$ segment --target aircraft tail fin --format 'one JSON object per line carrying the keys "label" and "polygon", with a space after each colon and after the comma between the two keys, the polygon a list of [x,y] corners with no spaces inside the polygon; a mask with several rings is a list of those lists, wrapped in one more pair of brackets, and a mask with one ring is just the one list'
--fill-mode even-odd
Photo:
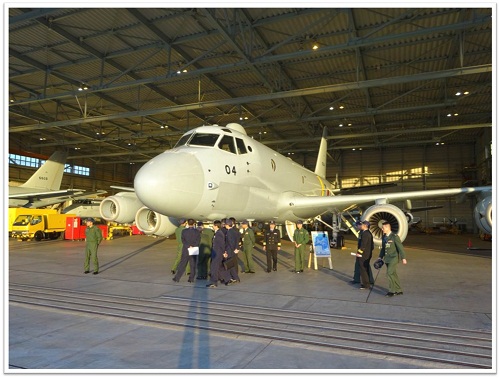
{"label": "aircraft tail fin", "polygon": [[20,185],[22,187],[52,190],[59,190],[61,185],[67,156],[67,152],[63,151],[55,151],[49,158],[24,184]]}
{"label": "aircraft tail fin", "polygon": [[315,170],[315,174],[321,177],[322,178],[326,178],[326,170],[327,148],[327,138],[326,140],[327,133],[327,129],[328,128],[324,127],[323,132],[322,139],[321,137],[320,147],[319,151]]}

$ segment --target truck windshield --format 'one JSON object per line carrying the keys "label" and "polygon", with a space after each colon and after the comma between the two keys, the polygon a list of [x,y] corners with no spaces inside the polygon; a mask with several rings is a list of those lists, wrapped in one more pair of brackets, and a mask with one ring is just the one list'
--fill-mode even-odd
{"label": "truck windshield", "polygon": [[14,224],[12,225],[19,226],[30,224],[29,223],[32,217],[31,215],[19,215],[15,220]]}

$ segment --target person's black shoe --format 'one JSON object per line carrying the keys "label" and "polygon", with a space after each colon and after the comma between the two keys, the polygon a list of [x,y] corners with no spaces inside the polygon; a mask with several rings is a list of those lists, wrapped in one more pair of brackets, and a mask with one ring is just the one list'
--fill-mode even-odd
{"label": "person's black shoe", "polygon": [[273,268],[273,271],[277,271],[277,268]]}
{"label": "person's black shoe", "polygon": [[225,283],[225,286],[229,286],[233,284],[233,282],[229,281]]}
{"label": "person's black shoe", "polygon": [[393,294],[395,295],[403,295],[403,292],[397,292],[395,293]]}
{"label": "person's black shoe", "polygon": [[393,297],[395,294],[391,292],[389,292],[384,296],[389,297]]}
{"label": "person's black shoe", "polygon": [[180,281],[174,278],[171,280],[178,283]]}
{"label": "person's black shoe", "polygon": [[202,276],[198,276],[197,275],[196,279],[200,280],[204,278]]}
{"label": "person's black shoe", "polygon": [[188,283],[192,283],[195,281],[193,280],[188,279]]}
{"label": "person's black shoe", "polygon": [[87,271],[84,271],[84,274],[88,274],[89,273],[88,269]]}
{"label": "person's black shoe", "polygon": [[265,271],[268,273],[270,273],[272,271],[268,269],[268,270]]}
{"label": "person's black shoe", "polygon": [[301,273],[303,273],[303,270],[300,270]]}
{"label": "person's black shoe", "polygon": [[93,274],[96,275],[98,274],[98,271],[94,271]]}
{"label": "person's black shoe", "polygon": [[171,274],[175,275],[176,271],[175,270],[171,270]]}
{"label": "person's black shoe", "polygon": [[217,285],[213,284],[207,284],[206,287],[209,288],[217,288]]}
{"label": "person's black shoe", "polygon": [[366,287],[362,286],[359,287],[360,290],[363,290],[368,289]]}
{"label": "person's black shoe", "polygon": [[348,283],[350,284],[360,284],[360,282],[353,280]]}

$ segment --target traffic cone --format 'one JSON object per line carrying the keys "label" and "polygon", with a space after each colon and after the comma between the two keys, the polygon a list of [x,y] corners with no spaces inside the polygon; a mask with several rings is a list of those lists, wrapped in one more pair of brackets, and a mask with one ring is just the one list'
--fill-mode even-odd
{"label": "traffic cone", "polygon": [[468,247],[466,248],[471,249],[472,247],[472,243],[470,238],[469,237],[468,243]]}

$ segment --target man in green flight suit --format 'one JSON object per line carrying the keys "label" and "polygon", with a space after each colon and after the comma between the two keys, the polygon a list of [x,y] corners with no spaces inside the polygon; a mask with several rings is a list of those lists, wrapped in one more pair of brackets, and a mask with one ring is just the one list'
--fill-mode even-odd
{"label": "man in green flight suit", "polygon": [[[182,250],[183,244],[181,239],[182,231],[186,228],[187,222],[187,220],[183,218],[182,217],[179,221],[179,226],[176,228],[175,233],[176,238],[177,242],[177,253],[176,258],[172,267],[171,272],[173,274],[175,274],[178,266],[180,262],[182,255]],[[190,272],[190,268],[188,264],[186,271],[187,274],[191,273]]]}
{"label": "man in green flight suit", "polygon": [[402,295],[403,293],[397,273],[397,266],[400,260],[405,264],[407,263],[404,249],[401,241],[398,235],[391,232],[391,224],[385,221],[382,225],[383,234],[381,251],[379,255],[379,259],[383,259],[387,267],[387,277],[389,285],[389,292],[385,295],[388,297],[392,297],[396,295]]}
{"label": "man in green flight suit", "polygon": [[94,275],[98,274],[99,270],[99,266],[97,254],[97,250],[99,245],[103,239],[102,232],[100,228],[94,225],[94,218],[87,218],[86,221],[87,228],[85,229],[86,241],[85,256],[84,271],[85,275],[89,273],[90,265],[90,260],[92,256],[94,267]]}
{"label": "man in green flight suit", "polygon": [[309,241],[309,232],[303,228],[303,221],[299,219],[296,223],[297,227],[294,232],[293,239],[295,246],[294,255],[295,253],[295,272],[299,273],[303,272],[304,266],[306,246]]}
{"label": "man in green flight suit", "polygon": [[203,222],[198,222],[198,229],[201,234],[201,239],[199,247],[199,251],[197,267],[198,274],[197,279],[207,279],[208,275],[209,266],[209,262],[212,250],[212,244],[214,236],[214,231],[210,228],[204,227]]}
{"label": "man in green flight suit", "polygon": [[243,254],[242,254],[244,266],[244,273],[256,273],[253,269],[253,259],[252,254],[255,243],[255,234],[252,228],[249,227],[249,222],[245,220],[242,223],[242,236]]}

